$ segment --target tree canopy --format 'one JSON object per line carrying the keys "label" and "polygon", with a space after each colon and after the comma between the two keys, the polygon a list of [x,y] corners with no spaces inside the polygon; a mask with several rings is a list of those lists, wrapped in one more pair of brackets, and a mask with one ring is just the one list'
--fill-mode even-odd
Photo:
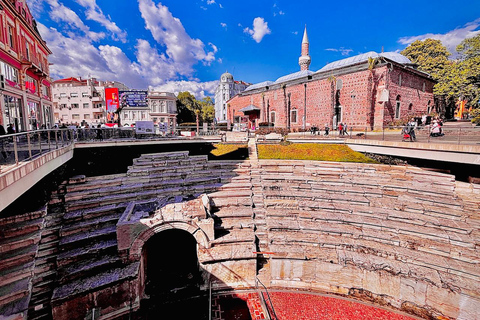
{"label": "tree canopy", "polygon": [[178,123],[192,122],[196,122],[196,116],[198,113],[200,122],[212,122],[215,116],[214,104],[212,98],[206,97],[201,100],[197,100],[194,95],[187,91],[183,92],[179,92],[177,96],[177,108],[178,114],[177,119]]}
{"label": "tree canopy", "polygon": [[401,53],[418,65],[418,69],[429,73],[437,82],[434,88],[434,94],[444,96],[450,104],[454,103],[460,99],[467,101],[467,105],[475,108],[478,107],[480,96],[480,35],[463,40],[456,48],[458,58],[454,60],[448,59],[451,55],[440,40],[428,39],[422,41],[418,40],[412,43],[405,49]]}

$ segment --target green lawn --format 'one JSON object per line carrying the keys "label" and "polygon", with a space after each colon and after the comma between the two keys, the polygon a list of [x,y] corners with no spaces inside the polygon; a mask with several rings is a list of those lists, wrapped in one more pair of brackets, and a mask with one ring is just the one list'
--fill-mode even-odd
{"label": "green lawn", "polygon": [[358,152],[354,151],[345,145],[320,144],[312,143],[307,143],[305,144],[271,145],[257,145],[258,155],[258,159],[273,159],[296,160],[308,160],[327,161],[348,162],[371,163],[379,163]]}

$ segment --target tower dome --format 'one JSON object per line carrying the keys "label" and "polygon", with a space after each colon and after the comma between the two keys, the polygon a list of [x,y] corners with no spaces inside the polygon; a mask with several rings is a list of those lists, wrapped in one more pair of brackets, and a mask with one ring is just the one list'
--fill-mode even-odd
{"label": "tower dome", "polygon": [[231,74],[227,71],[225,73],[221,75],[221,82],[233,82],[233,75]]}

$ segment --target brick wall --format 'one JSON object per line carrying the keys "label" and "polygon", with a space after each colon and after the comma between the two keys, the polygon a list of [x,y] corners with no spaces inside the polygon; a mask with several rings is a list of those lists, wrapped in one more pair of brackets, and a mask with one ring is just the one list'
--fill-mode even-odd
{"label": "brick wall", "polygon": [[[347,123],[351,126],[364,127],[380,127],[384,124],[414,116],[420,116],[427,111],[428,100],[433,106],[433,81],[408,70],[400,66],[394,66],[390,68],[384,64],[371,71],[367,69],[349,73],[337,75],[332,80],[332,77],[307,81],[291,85],[287,84],[282,87],[253,93],[245,92],[232,98],[229,102],[230,110],[227,117],[232,121],[234,116],[244,116],[239,110],[251,104],[261,109],[259,119],[260,123],[268,121],[267,113],[275,112],[275,127],[302,128],[305,105],[305,89],[306,91],[306,128],[313,126],[324,127],[327,123],[331,126],[334,113],[334,103],[336,87],[332,82],[341,80],[343,84],[338,100],[342,108],[342,122]],[[385,89],[389,90],[389,102],[382,102],[378,101],[380,94]],[[401,99],[400,116],[395,119],[395,102],[398,95]],[[297,110],[297,117],[296,122],[287,120],[287,111]],[[400,74],[402,78],[400,86],[399,80]]]}

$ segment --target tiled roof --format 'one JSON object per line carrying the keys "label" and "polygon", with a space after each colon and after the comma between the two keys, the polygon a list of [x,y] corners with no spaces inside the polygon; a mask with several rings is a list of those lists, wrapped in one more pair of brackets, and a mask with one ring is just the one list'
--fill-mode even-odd
{"label": "tiled roof", "polygon": [[246,91],[252,90],[264,87],[274,83],[273,81],[265,81],[263,82],[251,85],[244,90]]}
{"label": "tiled roof", "polygon": [[305,77],[314,73],[313,71],[309,70],[303,70],[298,72],[297,72],[283,76],[279,78],[274,82],[277,83],[281,83],[293,80],[300,78]]}
{"label": "tiled roof", "polygon": [[383,57],[387,59],[391,60],[400,64],[408,65],[412,63],[408,58],[398,53],[394,52],[385,52],[379,54],[373,51],[368,52],[354,56],[344,59],[333,62],[328,64],[316,72],[323,72],[337,69],[349,66],[368,61],[368,58],[374,58]]}

